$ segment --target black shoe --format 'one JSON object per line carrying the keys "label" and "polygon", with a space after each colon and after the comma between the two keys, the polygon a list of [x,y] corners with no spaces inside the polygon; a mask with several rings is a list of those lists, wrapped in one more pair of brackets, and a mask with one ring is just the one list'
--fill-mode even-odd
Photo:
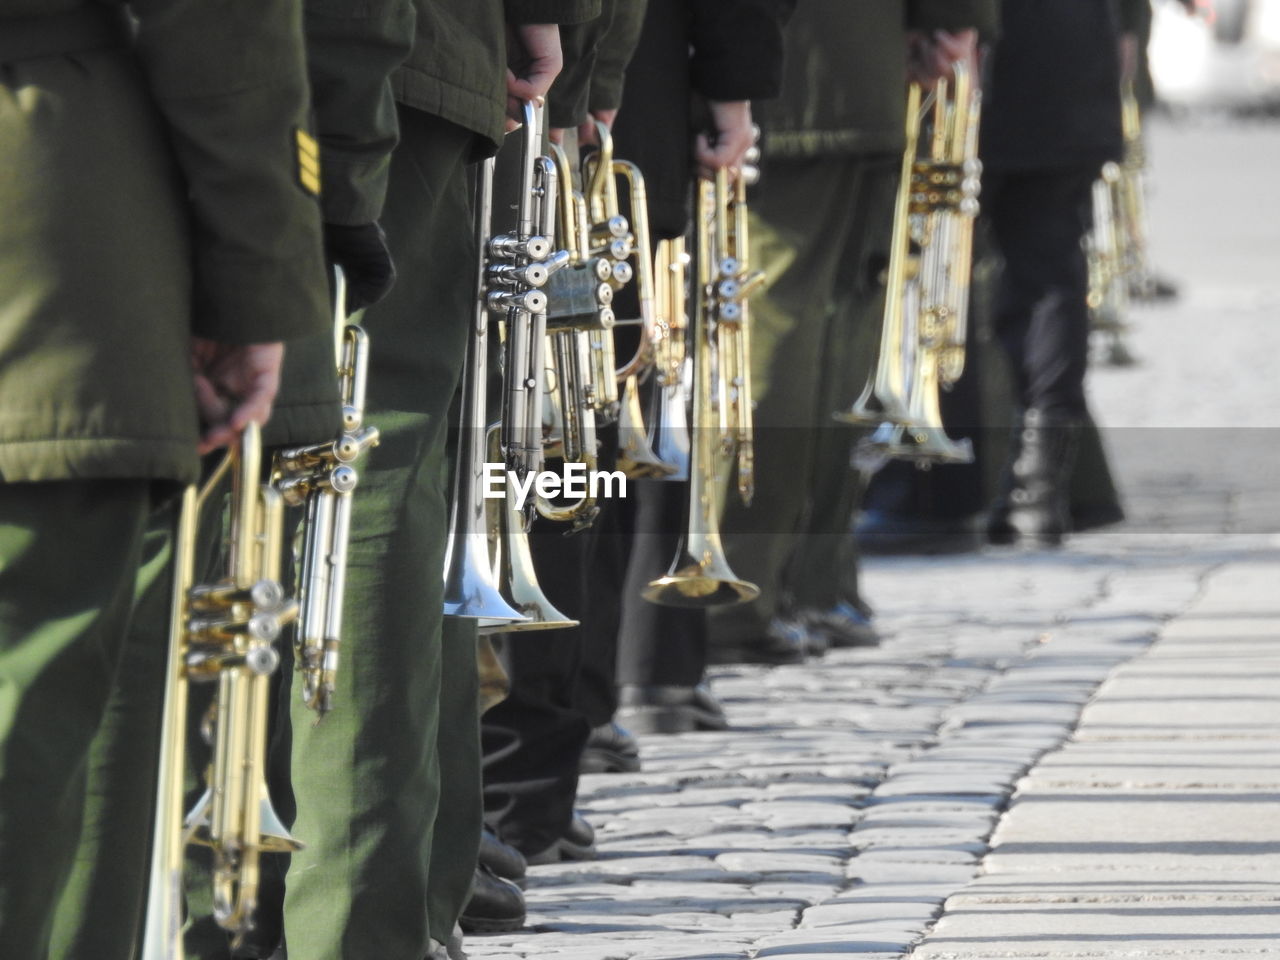
{"label": "black shoe", "polygon": [[526,862],[524,856],[516,848],[501,841],[495,833],[485,827],[482,831],[482,835],[478,858],[480,865],[487,868],[498,877],[518,883],[523,880],[526,874]]}
{"label": "black shoe", "polygon": [[1067,489],[1078,440],[1079,420],[1066,415],[1049,413],[1033,408],[1024,415],[1022,426],[1011,445],[1010,454],[1002,479],[1003,494],[993,507],[987,522],[987,536],[991,543],[1004,545],[1018,543],[1048,547],[1059,546],[1068,528]]}
{"label": "black shoe", "polygon": [[804,663],[811,650],[819,646],[803,623],[791,618],[773,617],[761,635],[735,643],[717,643],[710,646],[709,661],[715,664],[749,664],[784,665]]}
{"label": "black shoe", "polygon": [[914,517],[877,510],[868,510],[861,515],[856,525],[854,534],[860,552],[866,555],[930,555],[955,554],[975,551],[981,547],[981,538],[973,518],[946,520]]}
{"label": "black shoe", "polygon": [[730,727],[722,707],[704,684],[691,687],[629,684],[621,686],[619,716],[629,730],[639,733],[678,733],[700,731],[722,731]]}
{"label": "black shoe", "polygon": [[810,632],[823,635],[829,647],[838,648],[875,646],[881,641],[868,616],[852,604],[842,601],[825,610],[803,608],[798,611],[799,618],[809,626]]}
{"label": "black shoe", "polygon": [[544,850],[524,855],[529,866],[538,866],[569,861],[586,861],[595,859],[597,852],[595,845],[595,832],[589,823],[579,815],[575,814],[563,835]]}
{"label": "black shoe", "polygon": [[512,882],[497,876],[484,865],[477,867],[473,880],[471,895],[459,919],[462,930],[468,933],[495,933],[516,931],[523,927],[526,916],[526,906],[522,891]]}
{"label": "black shoe", "polygon": [[1177,299],[1180,294],[1178,285],[1173,281],[1165,277],[1152,273],[1145,278],[1145,282],[1140,281],[1130,284],[1130,295],[1132,299],[1144,302],[1153,302]]}
{"label": "black shoe", "polygon": [[628,730],[615,721],[593,727],[580,759],[579,769],[581,773],[627,773],[638,772],[641,768],[638,743]]}

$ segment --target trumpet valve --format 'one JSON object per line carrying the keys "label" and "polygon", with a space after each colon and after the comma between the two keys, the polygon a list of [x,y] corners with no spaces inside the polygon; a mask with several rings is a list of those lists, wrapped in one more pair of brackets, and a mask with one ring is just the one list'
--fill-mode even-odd
{"label": "trumpet valve", "polygon": [[487,299],[490,310],[497,312],[505,312],[511,309],[523,310],[535,314],[545,312],[547,305],[547,295],[540,290],[535,289],[515,292],[493,291],[489,292]]}
{"label": "trumpet valve", "polygon": [[613,264],[611,280],[616,286],[621,287],[631,282],[634,276],[634,271],[629,263],[624,261]]}
{"label": "trumpet valve", "polygon": [[552,241],[546,237],[537,235],[526,238],[522,238],[508,235],[501,235],[491,239],[489,246],[490,255],[495,258],[513,260],[519,258],[535,261],[545,261],[552,253]]}
{"label": "trumpet valve", "polygon": [[550,275],[549,265],[544,261],[536,261],[519,266],[505,263],[488,266],[487,277],[491,282],[502,286],[540,288],[546,284]]}

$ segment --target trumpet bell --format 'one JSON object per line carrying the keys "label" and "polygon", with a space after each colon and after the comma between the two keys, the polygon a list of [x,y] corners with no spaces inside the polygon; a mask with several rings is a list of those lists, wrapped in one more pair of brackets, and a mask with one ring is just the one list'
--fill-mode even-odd
{"label": "trumpet bell", "polygon": [[[305,844],[293,837],[289,832],[274,809],[266,787],[263,783],[259,803],[259,834],[258,849],[265,853],[292,853],[305,849]],[[204,846],[214,846],[209,832],[210,824],[209,814],[212,808],[212,790],[207,788],[185,819],[184,826],[192,842]]]}
{"label": "trumpet bell", "polygon": [[867,388],[850,409],[832,412],[832,418],[840,422],[852,425],[873,425],[885,422],[902,422],[906,417],[902,404],[884,401],[875,391],[870,383]]}
{"label": "trumpet bell", "polygon": [[968,464],[974,461],[972,443],[967,439],[956,441],[948,437],[943,430],[933,426],[885,424],[876,433],[860,442],[859,446],[864,453],[869,452],[896,459],[907,460],[923,467],[935,464]]}
{"label": "trumpet bell", "polygon": [[674,464],[664,462],[653,449],[644,428],[643,417],[635,376],[626,379],[618,422],[619,446],[616,466],[630,478],[665,479],[677,473],[678,467]]}
{"label": "trumpet bell", "polygon": [[759,596],[759,587],[747,581],[726,578],[732,576],[732,571],[718,572],[691,559],[689,563],[663,577],[652,581],[642,592],[643,599],[660,605],[685,608],[701,608],[749,602]]}
{"label": "trumpet bell", "polygon": [[642,592],[644,600],[661,605],[688,608],[699,608],[749,602],[759,596],[760,590],[756,584],[739,578],[729,566],[717,536],[702,535],[687,542],[691,545],[683,546],[666,575],[650,582]]}

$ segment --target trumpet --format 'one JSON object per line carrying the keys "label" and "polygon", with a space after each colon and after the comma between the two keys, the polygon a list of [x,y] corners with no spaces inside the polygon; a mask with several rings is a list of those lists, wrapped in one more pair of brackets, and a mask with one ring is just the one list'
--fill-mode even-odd
{"label": "trumpet", "polygon": [[719,455],[736,453],[739,494],[749,500],[752,484],[749,364],[746,301],[763,282],[763,275],[746,272],[745,183],[740,175],[731,192],[727,170],[720,170],[714,182],[699,181],[696,215],[698,288],[692,330],[693,374],[693,443],[690,459],[689,504],[686,530],[667,575],[652,581],[641,593],[646,600],[669,606],[700,607],[746,602],[760,595],[758,586],[737,576],[728,565],[720,538],[718,517]]}
{"label": "trumpet", "polygon": [[[182,960],[182,864],[185,845],[195,842],[212,848],[213,918],[238,941],[253,927],[261,853],[294,851],[302,848],[280,823],[265,787],[269,685],[280,658],[274,645],[283,627],[298,617],[298,603],[286,596],[280,580],[283,542],[284,501],[271,484],[260,484],[262,453],[259,426],[251,423],[203,487],[188,487],[183,495],[174,548],[175,566],[150,881],[142,960]],[[217,695],[202,725],[214,749],[205,793],[185,818],[182,814],[188,687],[190,681],[217,682]],[[226,572],[214,583],[196,584],[195,570],[199,516],[230,474],[232,482]]]}
{"label": "trumpet", "polygon": [[[541,467],[542,459],[541,391],[547,298],[541,287],[569,261],[567,255],[552,254],[551,227],[557,188],[555,167],[538,153],[541,118],[540,105],[525,104],[525,140],[521,158],[520,219],[515,232],[492,236],[494,159],[485,160],[478,175],[475,229],[479,249],[474,316],[462,378],[462,409],[454,492],[445,567],[445,614],[476,619],[484,632],[551,628],[577,624],[555,609],[536,583],[527,538],[527,518],[505,497],[497,514],[487,508],[482,492],[487,448],[518,476]],[[488,336],[491,313],[505,319],[503,414],[501,425],[489,426],[487,418]]]}
{"label": "trumpet", "polygon": [[338,334],[337,372],[342,403],[342,426],[336,438],[324,444],[280,450],[275,457],[271,480],[288,505],[305,507],[298,579],[301,610],[295,633],[295,664],[302,677],[301,693],[304,703],[322,718],[332,707],[339,654],[353,494],[359,479],[355,464],[362,453],[380,442],[377,427],[363,425],[369,349],[367,334],[359,325],[347,322],[345,314],[345,278],[337,269],[335,327]]}
{"label": "trumpet", "polygon": [[[940,391],[954,385],[964,370],[974,220],[977,216],[981,166],[976,154],[981,97],[964,62],[953,65],[953,81],[940,80],[927,99],[918,83],[909,85],[906,115],[906,139],[895,211],[880,350],[874,371],[851,410],[834,413],[836,419],[853,424],[878,424],[876,431],[859,443],[859,452],[911,460],[922,466],[938,462],[967,463],[973,460],[971,443],[948,439],[941,420]],[[928,116],[932,130],[923,130]]]}
{"label": "trumpet", "polygon": [[1107,162],[1092,189],[1093,226],[1085,240],[1089,282],[1087,298],[1092,328],[1106,336],[1105,362],[1118,366],[1131,365],[1135,360],[1123,339],[1132,298],[1149,299],[1155,286],[1148,259],[1145,170],[1146,158],[1142,133],[1140,108],[1131,81],[1122,85],[1121,98],[1124,153],[1121,163]]}
{"label": "trumpet", "polygon": [[651,392],[647,432],[648,444],[660,461],[674,468],[664,479],[681,482],[688,480],[692,442],[689,433],[686,397],[687,338],[688,334],[687,301],[688,267],[691,259],[686,252],[684,237],[678,237],[658,242],[654,259],[655,303],[653,365],[654,384]]}
{"label": "trumpet", "polygon": [[[657,363],[660,344],[671,350],[669,340],[674,336],[670,322],[660,319],[659,287],[662,281],[670,282],[668,260],[655,261],[649,228],[647,197],[642,173],[633,162],[616,159],[612,164],[614,173],[627,183],[635,238],[635,272],[638,298],[640,335],[637,349],[631,360],[617,370],[617,381],[623,384],[618,421],[619,436],[618,467],[630,477],[658,479],[669,478],[680,472],[680,463],[664,459],[654,448],[653,429],[646,429],[639,389],[640,378],[652,374]],[[658,258],[670,257],[670,240],[659,244]],[[655,397],[664,384],[673,380],[661,372],[654,388]],[[662,292],[669,297],[669,288],[663,287]],[[683,336],[683,323],[678,333]],[[654,417],[655,426],[661,421]]]}

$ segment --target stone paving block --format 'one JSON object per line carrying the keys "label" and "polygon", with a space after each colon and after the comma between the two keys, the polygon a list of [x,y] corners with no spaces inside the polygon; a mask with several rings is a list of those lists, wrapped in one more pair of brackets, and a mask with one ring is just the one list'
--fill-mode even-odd
{"label": "stone paving block", "polygon": [[793,932],[765,939],[759,942],[755,955],[759,958],[774,957],[823,956],[835,954],[902,953],[918,938],[918,934],[911,930],[870,932],[863,936],[844,931],[805,930]]}
{"label": "stone paving block", "polygon": [[843,876],[843,862],[839,857],[795,854],[784,854],[776,852],[743,852],[722,854],[714,859],[716,863],[731,872],[760,874],[780,873]]}
{"label": "stone paving block", "polygon": [[868,847],[859,851],[858,860],[865,862],[880,860],[889,861],[946,864],[976,864],[981,858],[986,849],[986,844],[974,843],[931,846],[916,846],[901,844],[887,844]]}
{"label": "stone paving block", "polygon": [[1020,795],[1000,825],[993,840],[995,847],[986,862],[988,871],[1062,869],[1104,861],[1110,869],[1188,866],[1210,856],[1221,869],[1246,864],[1253,869],[1280,869],[1280,806],[1275,795],[1246,792],[1180,790],[1175,793],[1163,792],[1065,790],[1052,794]]}
{"label": "stone paving block", "polygon": [[1280,910],[1280,880],[1271,880],[1252,874],[1232,874],[1207,864],[1198,870],[1117,872],[1098,866],[1054,872],[1036,871],[982,875],[947,900],[948,909],[992,903],[1144,903],[1152,905],[1184,903],[1273,904]]}
{"label": "stone paving block", "polygon": [[893,902],[862,900],[824,904],[806,909],[801,916],[800,928],[815,928],[859,922],[893,923],[920,929],[940,911],[941,904],[930,902],[897,901]]}
{"label": "stone paving block", "polygon": [[766,880],[750,887],[750,892],[755,896],[784,900],[793,900],[807,906],[813,905],[833,899],[846,886],[841,877],[841,883],[827,883]]}
{"label": "stone paving block", "polygon": [[920,958],[1002,956],[994,950],[1016,950],[1044,956],[1073,953],[1133,956],[1196,950],[1223,957],[1239,952],[1273,947],[1280,939],[1280,911],[1259,911],[1256,906],[1200,905],[1148,907],[1124,904],[1014,905],[985,904],[979,909],[949,910],[912,954]]}

